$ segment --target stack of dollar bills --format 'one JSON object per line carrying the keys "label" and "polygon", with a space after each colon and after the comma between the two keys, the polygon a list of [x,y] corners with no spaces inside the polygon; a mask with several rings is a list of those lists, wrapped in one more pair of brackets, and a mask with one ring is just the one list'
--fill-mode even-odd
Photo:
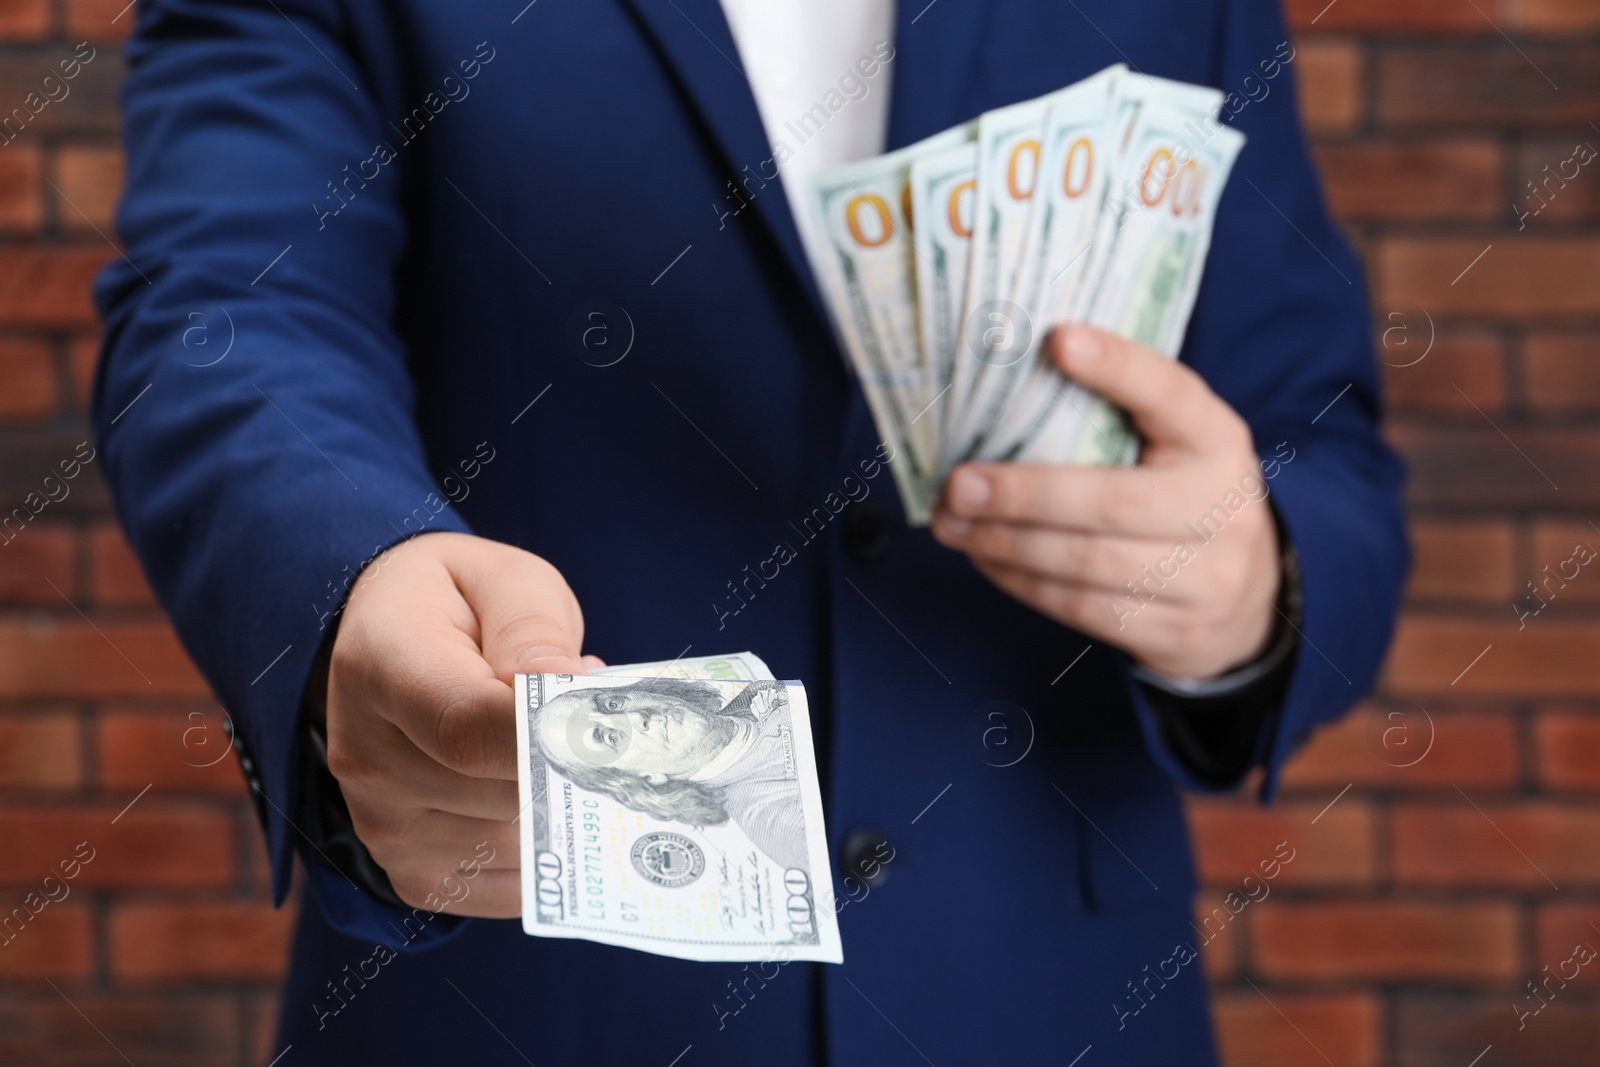
{"label": "stack of dollar bills", "polygon": [[910,522],[925,525],[949,469],[967,459],[1130,465],[1137,457],[1137,439],[1118,410],[1060,375],[1048,356],[1048,332],[1057,324],[1080,320],[1176,356],[1198,291],[1217,203],[1245,137],[1218,120],[1222,92],[1131,72],[1119,64],[1052,94],[999,109],[898,151],[819,173],[807,183],[803,224],[815,274],[883,439],[894,449],[891,465]]}
{"label": "stack of dollar bills", "polygon": [[576,938],[691,960],[784,963],[794,960],[843,962],[836,912],[846,903],[834,896],[805,690],[798,681],[779,682],[757,656],[745,653],[609,667],[587,675],[516,674],[522,922],[526,933],[539,937]]}

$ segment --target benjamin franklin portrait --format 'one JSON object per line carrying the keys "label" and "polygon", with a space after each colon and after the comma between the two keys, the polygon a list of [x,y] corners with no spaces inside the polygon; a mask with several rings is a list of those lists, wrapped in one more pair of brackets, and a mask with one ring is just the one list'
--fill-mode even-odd
{"label": "benjamin franklin portrait", "polygon": [[802,806],[788,699],[782,682],[749,682],[726,704],[720,686],[698,680],[640,679],[621,686],[574,689],[550,699],[534,714],[533,739],[549,763],[575,784],[658,819],[702,828],[734,822],[760,850],[782,867],[804,869],[808,866]]}

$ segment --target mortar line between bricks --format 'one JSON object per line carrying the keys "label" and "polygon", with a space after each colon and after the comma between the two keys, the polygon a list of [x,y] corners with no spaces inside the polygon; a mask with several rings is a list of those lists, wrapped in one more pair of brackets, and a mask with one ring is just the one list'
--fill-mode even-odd
{"label": "mortar line between bricks", "polygon": [[1337,1067],[1334,1063],[1304,1032],[1300,1027],[1296,1024],[1274,1003],[1265,994],[1251,979],[1245,978],[1248,983],[1285,1021],[1289,1023],[1302,1038],[1332,1067]]}
{"label": "mortar line between bricks", "polygon": [[1498,825],[1493,822],[1487,815],[1456,783],[1452,782],[1452,785],[1456,790],[1505,840],[1551,885],[1552,889],[1559,891],[1559,887],[1527,855]]}
{"label": "mortar line between bricks", "polygon": [[94,1029],[131,1067],[137,1067],[133,1063],[111,1039],[69,998],[55,984],[48,976],[45,981]]}
{"label": "mortar line between bricks", "polygon": [[135,805],[153,786],[153,781],[138,793],[119,813],[112,821],[112,826]]}
{"label": "mortar line between bricks", "polygon": [[1550,84],[1553,90],[1559,91],[1559,86],[1540,68],[1527,55],[1500,27],[1489,15],[1482,10],[1474,0],[1467,1],[1495,30],[1514,49]]}
{"label": "mortar line between bricks", "polygon": [[232,1000],[238,1023],[235,1035],[235,1054],[239,1064],[249,1064],[253,1062],[250,1054],[255,1037],[256,1021],[250,1009],[252,997],[250,993],[243,989],[234,989]]}

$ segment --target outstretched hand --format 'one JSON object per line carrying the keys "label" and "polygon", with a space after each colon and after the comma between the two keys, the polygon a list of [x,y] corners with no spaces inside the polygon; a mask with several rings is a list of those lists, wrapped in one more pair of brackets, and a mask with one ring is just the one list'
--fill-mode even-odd
{"label": "outstretched hand", "polygon": [[514,547],[469,535],[439,532],[409,540],[366,568],[350,595],[332,650],[327,691],[328,764],[347,802],[355,831],[405,903],[435,911],[487,917],[515,917],[521,914],[515,702],[511,683],[516,672],[582,673],[603,663],[580,653],[584,622],[576,599],[560,573],[542,558]]}

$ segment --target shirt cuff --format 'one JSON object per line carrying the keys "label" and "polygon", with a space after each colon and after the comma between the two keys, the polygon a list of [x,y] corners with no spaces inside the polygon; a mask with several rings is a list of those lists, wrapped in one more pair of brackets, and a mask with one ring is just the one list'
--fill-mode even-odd
{"label": "shirt cuff", "polygon": [[1296,552],[1274,507],[1281,549],[1279,595],[1275,606],[1275,627],[1266,651],[1257,659],[1215,678],[1200,680],[1175,679],[1134,663],[1129,674],[1139,683],[1142,695],[1156,714],[1163,740],[1199,782],[1215,788],[1226,788],[1238,782],[1263,756],[1263,739],[1270,736],[1269,724],[1281,706],[1297,658],[1303,609],[1303,587]]}
{"label": "shirt cuff", "polygon": [[305,692],[300,743],[301,760],[298,802],[311,887],[330,926],[349,937],[385,943],[396,949],[432,947],[450,939],[471,920],[410,906],[397,895],[387,875],[357,835],[341,789],[328,767],[325,720],[326,677],[336,627],[327,637]]}

